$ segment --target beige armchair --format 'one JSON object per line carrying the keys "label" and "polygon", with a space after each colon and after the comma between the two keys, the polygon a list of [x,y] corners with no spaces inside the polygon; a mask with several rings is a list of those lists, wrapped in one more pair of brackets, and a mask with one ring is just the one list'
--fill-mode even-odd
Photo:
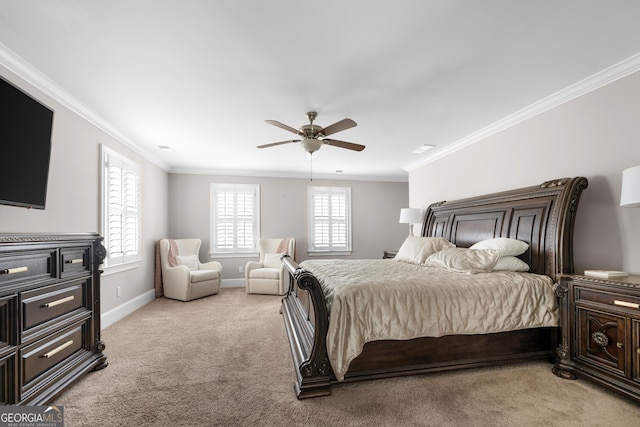
{"label": "beige armchair", "polygon": [[199,252],[201,244],[201,239],[191,238],[193,239],[177,239],[173,240],[165,239],[160,240],[159,245],[162,274],[163,292],[165,297],[183,301],[187,301],[219,293],[222,275],[222,266],[219,262],[213,261],[201,263],[199,259]]}
{"label": "beige armchair", "polygon": [[288,253],[293,259],[295,256],[295,238],[274,238],[270,239],[260,239],[259,243],[260,257],[259,261],[250,261],[246,264],[245,271],[246,293],[284,295],[288,291],[290,278],[288,271],[280,259],[282,253]]}

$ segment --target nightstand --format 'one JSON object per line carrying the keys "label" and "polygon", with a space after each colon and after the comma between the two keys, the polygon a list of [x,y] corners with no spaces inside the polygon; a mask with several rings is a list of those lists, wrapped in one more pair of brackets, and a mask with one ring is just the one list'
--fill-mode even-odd
{"label": "nightstand", "polygon": [[395,258],[396,254],[397,256],[397,251],[384,251],[383,258],[384,259]]}
{"label": "nightstand", "polygon": [[560,377],[568,379],[583,378],[595,382],[640,402],[640,275],[631,275],[618,279],[602,279],[584,276],[573,275],[562,277],[556,288],[556,294],[559,298],[561,317],[561,339],[553,372]]}

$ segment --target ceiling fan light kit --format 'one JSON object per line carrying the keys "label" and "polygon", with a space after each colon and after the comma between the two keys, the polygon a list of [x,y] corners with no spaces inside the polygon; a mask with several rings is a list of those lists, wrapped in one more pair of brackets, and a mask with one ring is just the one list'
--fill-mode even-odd
{"label": "ceiling fan light kit", "polygon": [[306,138],[301,141],[302,148],[307,152],[311,154],[319,150],[323,143],[321,140],[314,138]]}

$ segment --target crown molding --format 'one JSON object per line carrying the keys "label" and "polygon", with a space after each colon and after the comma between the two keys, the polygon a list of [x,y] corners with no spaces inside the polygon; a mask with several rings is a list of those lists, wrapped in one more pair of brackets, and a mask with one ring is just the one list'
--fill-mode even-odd
{"label": "crown molding", "polygon": [[168,165],[155,155],[134,142],[118,131],[112,126],[100,118],[94,112],[79,101],[65,90],[57,83],[45,75],[21,57],[0,42],[0,64],[17,76],[43,93],[70,110],[96,127],[165,171],[169,169]]}
{"label": "crown molding", "polygon": [[408,175],[403,171],[403,176],[384,176],[362,175],[356,175],[333,173],[328,174],[324,173],[312,173],[314,174],[304,173],[277,171],[243,170],[222,170],[208,169],[186,168],[173,168],[167,172],[171,174],[200,175],[225,176],[235,176],[265,178],[305,179],[320,180],[343,181],[362,181],[385,182],[393,182],[408,183]]}
{"label": "crown molding", "polygon": [[543,99],[465,137],[446,146],[442,149],[415,162],[406,165],[402,168],[409,172],[452,154],[486,138],[531,118],[613,82],[636,72],[640,70],[640,52],[593,75],[575,83],[562,90]]}

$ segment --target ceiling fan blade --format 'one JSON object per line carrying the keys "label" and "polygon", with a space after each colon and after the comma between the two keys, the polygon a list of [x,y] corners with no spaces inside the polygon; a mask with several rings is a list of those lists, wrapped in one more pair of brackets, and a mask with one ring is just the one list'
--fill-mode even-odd
{"label": "ceiling fan blade", "polygon": [[323,135],[328,136],[337,132],[351,128],[357,126],[357,123],[351,119],[347,118],[328,126],[324,128],[322,132]]}
{"label": "ceiling fan blade", "polygon": [[283,141],[272,143],[257,146],[257,148],[266,148],[279,145],[290,143],[293,143],[300,142],[300,140],[286,140],[288,141]]}
{"label": "ceiling fan blade", "polygon": [[275,126],[291,132],[297,134],[299,134],[298,130],[293,128],[289,126],[274,120],[265,120],[265,122]]}
{"label": "ceiling fan blade", "polygon": [[324,139],[321,141],[325,144],[348,149],[356,151],[361,151],[365,149],[364,145],[357,144],[349,142],[331,139]]}

